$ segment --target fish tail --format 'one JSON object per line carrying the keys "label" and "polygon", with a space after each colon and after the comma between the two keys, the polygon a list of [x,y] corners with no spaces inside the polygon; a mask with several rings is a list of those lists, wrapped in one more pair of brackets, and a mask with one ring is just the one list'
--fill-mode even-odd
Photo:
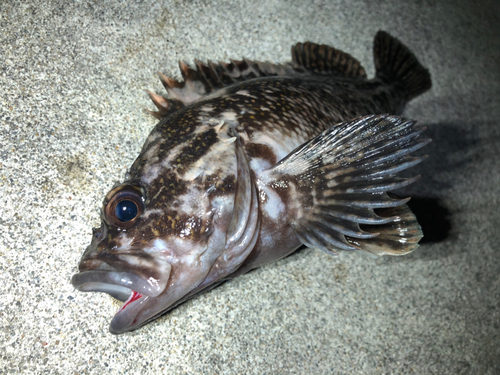
{"label": "fish tail", "polygon": [[411,51],[397,39],[383,31],[379,31],[376,35],[374,42],[374,59],[377,78],[388,84],[395,84],[401,87],[408,100],[418,96],[431,88],[432,84],[429,72],[419,63],[417,59]]}

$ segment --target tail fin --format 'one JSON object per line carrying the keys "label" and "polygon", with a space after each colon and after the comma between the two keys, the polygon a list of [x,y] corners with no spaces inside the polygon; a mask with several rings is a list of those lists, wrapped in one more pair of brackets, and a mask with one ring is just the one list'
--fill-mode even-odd
{"label": "tail fin", "polygon": [[377,77],[387,83],[399,83],[406,94],[409,100],[423,93],[431,88],[432,84],[429,72],[418,61],[412,52],[398,40],[387,33],[383,31],[379,31],[376,35],[374,42],[374,59]]}

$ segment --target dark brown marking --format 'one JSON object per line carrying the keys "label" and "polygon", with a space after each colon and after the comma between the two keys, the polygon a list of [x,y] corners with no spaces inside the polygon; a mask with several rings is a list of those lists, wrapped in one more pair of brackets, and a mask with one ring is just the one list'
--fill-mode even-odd
{"label": "dark brown marking", "polygon": [[254,143],[250,143],[245,144],[245,149],[246,153],[249,158],[261,158],[267,161],[272,165],[276,164],[277,159],[275,154],[272,149],[268,146],[263,144]]}
{"label": "dark brown marking", "polygon": [[196,136],[181,150],[179,154],[181,159],[174,164],[174,166],[180,174],[184,174],[188,169],[190,165],[198,160],[205,155],[213,144],[217,141],[218,137],[216,132],[213,128],[203,133],[201,133]]}

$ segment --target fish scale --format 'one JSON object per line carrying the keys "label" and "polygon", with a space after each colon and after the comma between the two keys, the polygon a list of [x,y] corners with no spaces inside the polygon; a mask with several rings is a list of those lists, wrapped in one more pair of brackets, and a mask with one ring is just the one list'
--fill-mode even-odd
{"label": "fish scale", "polygon": [[431,88],[430,76],[408,49],[396,39],[381,31],[375,36],[374,49],[376,76],[369,80],[361,63],[351,56],[332,47],[306,42],[292,46],[292,61],[283,65],[246,60],[205,64],[196,60],[194,69],[181,61],[179,65],[184,80],[180,82],[160,74],[160,78],[170,96],[148,93],[159,111],[148,111],[159,119],[125,178],[106,195],[101,212],[102,226],[94,231],[92,242],[85,251],[72,283],[78,290],[105,292],[124,302],[110,324],[110,331],[115,334],[131,331],[162,315],[181,303],[243,273],[287,256],[303,245],[334,254],[342,250],[367,252],[373,255],[404,255],[415,250],[422,235],[418,222],[406,204],[409,198],[399,198],[390,191],[412,184],[418,177],[402,178],[397,174],[424,160],[410,155],[430,141],[418,138],[423,130],[414,128],[415,122],[398,117],[407,102]]}

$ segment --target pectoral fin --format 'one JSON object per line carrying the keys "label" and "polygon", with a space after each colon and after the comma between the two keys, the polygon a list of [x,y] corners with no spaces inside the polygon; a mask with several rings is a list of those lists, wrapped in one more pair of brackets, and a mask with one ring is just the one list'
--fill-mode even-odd
{"label": "pectoral fin", "polygon": [[297,236],[306,246],[318,248],[332,254],[339,250],[362,250],[378,255],[399,255],[409,253],[417,247],[422,234],[414,215],[405,204],[409,199],[400,199],[387,192],[409,185],[419,177],[404,178],[398,177],[398,173],[422,161],[426,157],[413,157],[408,154],[430,143],[429,139],[420,140],[416,139],[425,129],[413,129],[415,122],[388,115],[370,115],[336,125],[296,149],[262,176],[262,182],[277,190],[287,190],[282,196],[288,196],[289,220]]}

